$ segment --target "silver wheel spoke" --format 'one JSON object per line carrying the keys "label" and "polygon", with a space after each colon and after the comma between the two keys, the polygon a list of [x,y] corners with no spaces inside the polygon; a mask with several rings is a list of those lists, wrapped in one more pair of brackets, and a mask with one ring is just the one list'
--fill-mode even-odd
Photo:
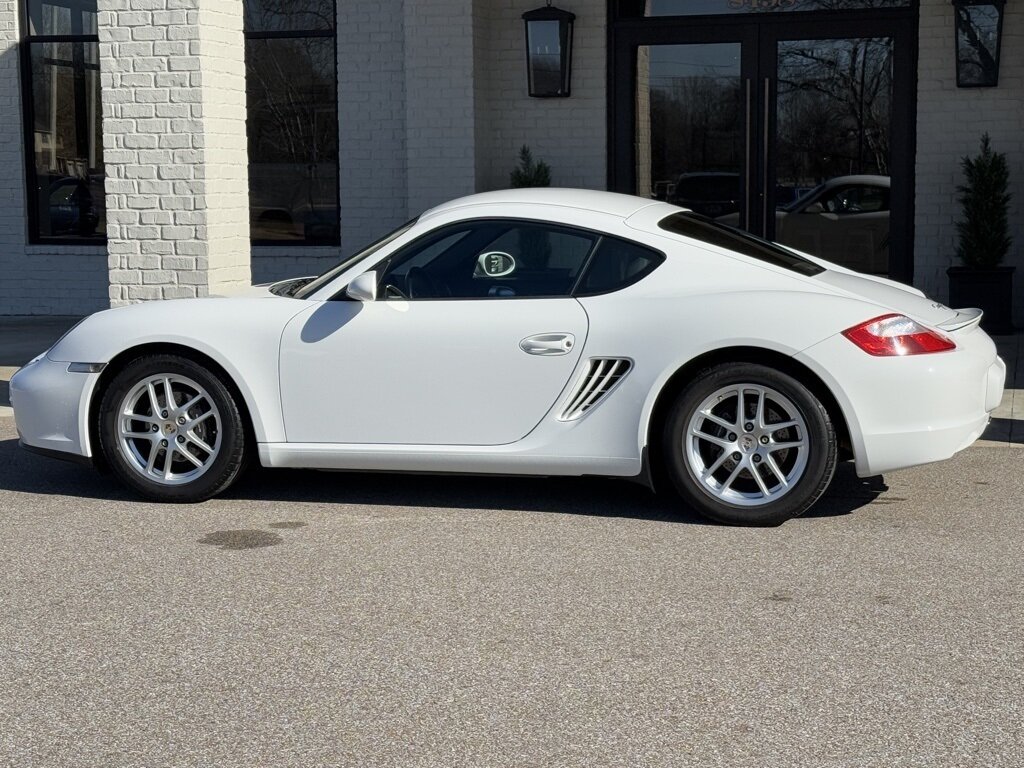
{"label": "silver wheel spoke", "polygon": [[147,388],[152,410],[152,415],[154,419],[159,418],[161,411],[161,407],[158,400],[156,388],[151,380],[147,384]]}
{"label": "silver wheel spoke", "polygon": [[765,405],[766,393],[764,390],[760,390],[758,394],[758,398],[755,417],[755,424],[758,429],[765,427]]}
{"label": "silver wheel spoke", "polygon": [[184,448],[175,448],[175,451],[181,456],[192,463],[198,468],[204,467],[204,462],[196,457]]}
{"label": "silver wheel spoke", "polygon": [[704,440],[720,447],[728,449],[733,448],[733,443],[729,442],[728,440],[710,435],[706,433],[697,431],[693,433],[693,436],[701,440]]}
{"label": "silver wheel spoke", "polygon": [[768,455],[766,458],[766,463],[783,488],[788,488],[789,484],[786,478],[772,456]]}
{"label": "silver wheel spoke", "polygon": [[176,410],[176,412],[184,415],[192,408],[204,399],[205,395],[199,394],[183,405],[179,406]]}
{"label": "silver wheel spoke", "polygon": [[169,413],[175,409],[175,402],[170,378],[165,377],[163,380],[163,384],[165,401],[165,408]]}
{"label": "silver wheel spoke", "polygon": [[142,432],[144,433],[123,431],[120,435],[126,439],[142,439],[152,441],[157,437],[156,433],[150,432]]}
{"label": "silver wheel spoke", "polygon": [[751,468],[751,473],[761,492],[766,498],[772,495],[756,465]]}
{"label": "silver wheel spoke", "polygon": [[746,466],[741,462],[734,469],[725,482],[721,485],[721,492],[724,493],[729,490],[739,475]]}
{"label": "silver wheel spoke", "polygon": [[796,448],[802,448],[806,446],[806,441],[797,441],[799,442],[775,443],[769,445],[768,449],[771,454],[778,451]]}
{"label": "silver wheel spoke", "polygon": [[702,482],[706,480],[722,467],[730,455],[728,451],[723,451],[717,460],[709,467],[705,470],[701,478]]}
{"label": "silver wheel spoke", "polygon": [[713,423],[723,428],[734,432],[736,428],[736,423],[731,423],[713,414],[709,410],[701,413],[702,416]]}
{"label": "silver wheel spoke", "polygon": [[187,440],[208,454],[212,455],[215,451],[207,443],[190,430],[186,435]]}
{"label": "silver wheel spoke", "polygon": [[776,424],[774,423],[765,425],[765,428],[770,430],[773,432],[777,432],[782,430],[800,426],[802,422],[794,421],[789,421]]}
{"label": "silver wheel spoke", "polygon": [[183,429],[188,432],[190,432],[198,425],[210,417],[214,415],[214,411],[211,410],[187,422]]}
{"label": "silver wheel spoke", "polygon": [[146,466],[146,474],[153,474],[155,471],[156,460],[160,450],[155,441],[152,445]]}

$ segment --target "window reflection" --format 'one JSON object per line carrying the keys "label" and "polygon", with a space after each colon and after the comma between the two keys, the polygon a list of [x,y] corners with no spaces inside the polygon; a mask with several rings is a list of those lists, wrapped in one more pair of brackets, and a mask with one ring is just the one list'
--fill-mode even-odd
{"label": "window reflection", "polygon": [[298,32],[334,30],[336,25],[334,0],[245,0],[245,26],[247,33],[268,32]]}
{"label": "window reflection", "polygon": [[246,49],[251,237],[254,242],[287,242],[334,246],[339,242],[337,85],[334,28],[335,9],[332,0],[246,0]]}
{"label": "window reflection", "polygon": [[105,234],[104,170],[102,152],[102,122],[95,0],[64,0],[60,2],[36,2],[28,4],[29,28],[32,35],[57,36],[57,40],[35,42],[29,37],[24,60],[28,73],[28,120],[32,128],[31,164],[29,170],[30,240],[65,239],[102,240]]}
{"label": "window reflection", "polygon": [[994,86],[998,83],[998,52],[1000,11],[994,4],[956,7],[957,60],[958,83],[959,87]]}

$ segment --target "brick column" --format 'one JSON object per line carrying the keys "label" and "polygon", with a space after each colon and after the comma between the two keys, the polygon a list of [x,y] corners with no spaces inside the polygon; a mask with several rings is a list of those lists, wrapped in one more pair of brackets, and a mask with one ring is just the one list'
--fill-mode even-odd
{"label": "brick column", "polygon": [[244,47],[241,0],[99,0],[99,26],[110,289],[112,307],[152,299],[194,297],[235,291],[251,283],[249,234]]}

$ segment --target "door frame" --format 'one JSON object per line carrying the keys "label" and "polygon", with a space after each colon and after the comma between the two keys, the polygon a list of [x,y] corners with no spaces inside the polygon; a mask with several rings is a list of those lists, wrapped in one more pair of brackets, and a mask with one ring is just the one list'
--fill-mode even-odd
{"label": "door frame", "polygon": [[[610,190],[635,194],[636,50],[641,45],[720,43],[742,43],[741,76],[749,89],[746,140],[747,167],[741,172],[742,193],[751,229],[761,232],[774,225],[774,211],[767,211],[766,192],[774,189],[775,171],[773,160],[776,119],[777,45],[779,41],[881,37],[893,37],[895,45],[890,171],[893,184],[890,194],[890,277],[910,284],[914,274],[915,165],[916,151],[918,33],[918,3],[903,8],[823,12],[819,11],[736,14],[705,16],[616,19],[614,0],[608,2],[608,108],[607,183]],[[910,109],[898,109],[901,104],[913,105]]]}

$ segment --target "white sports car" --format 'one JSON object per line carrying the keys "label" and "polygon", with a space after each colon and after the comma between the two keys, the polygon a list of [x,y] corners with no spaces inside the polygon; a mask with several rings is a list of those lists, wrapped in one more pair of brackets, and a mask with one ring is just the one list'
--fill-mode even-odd
{"label": "white sports car", "polygon": [[200,501],[227,489],[250,460],[268,467],[537,475],[597,475],[671,482],[686,503],[715,520],[740,524],[775,524],[806,511],[826,490],[839,459],[852,458],[861,477],[948,458],[977,440],[1001,399],[1006,371],[992,341],[979,327],[980,311],[949,309],[907,286],[854,272],[762,240],[666,203],[600,192],[549,189],[486,193],[437,206],[319,277],[284,281],[240,297],[154,302],[101,312],[88,318],[14,376],[10,392],[22,443],[30,450],[107,465],[125,483],[153,500]]}

